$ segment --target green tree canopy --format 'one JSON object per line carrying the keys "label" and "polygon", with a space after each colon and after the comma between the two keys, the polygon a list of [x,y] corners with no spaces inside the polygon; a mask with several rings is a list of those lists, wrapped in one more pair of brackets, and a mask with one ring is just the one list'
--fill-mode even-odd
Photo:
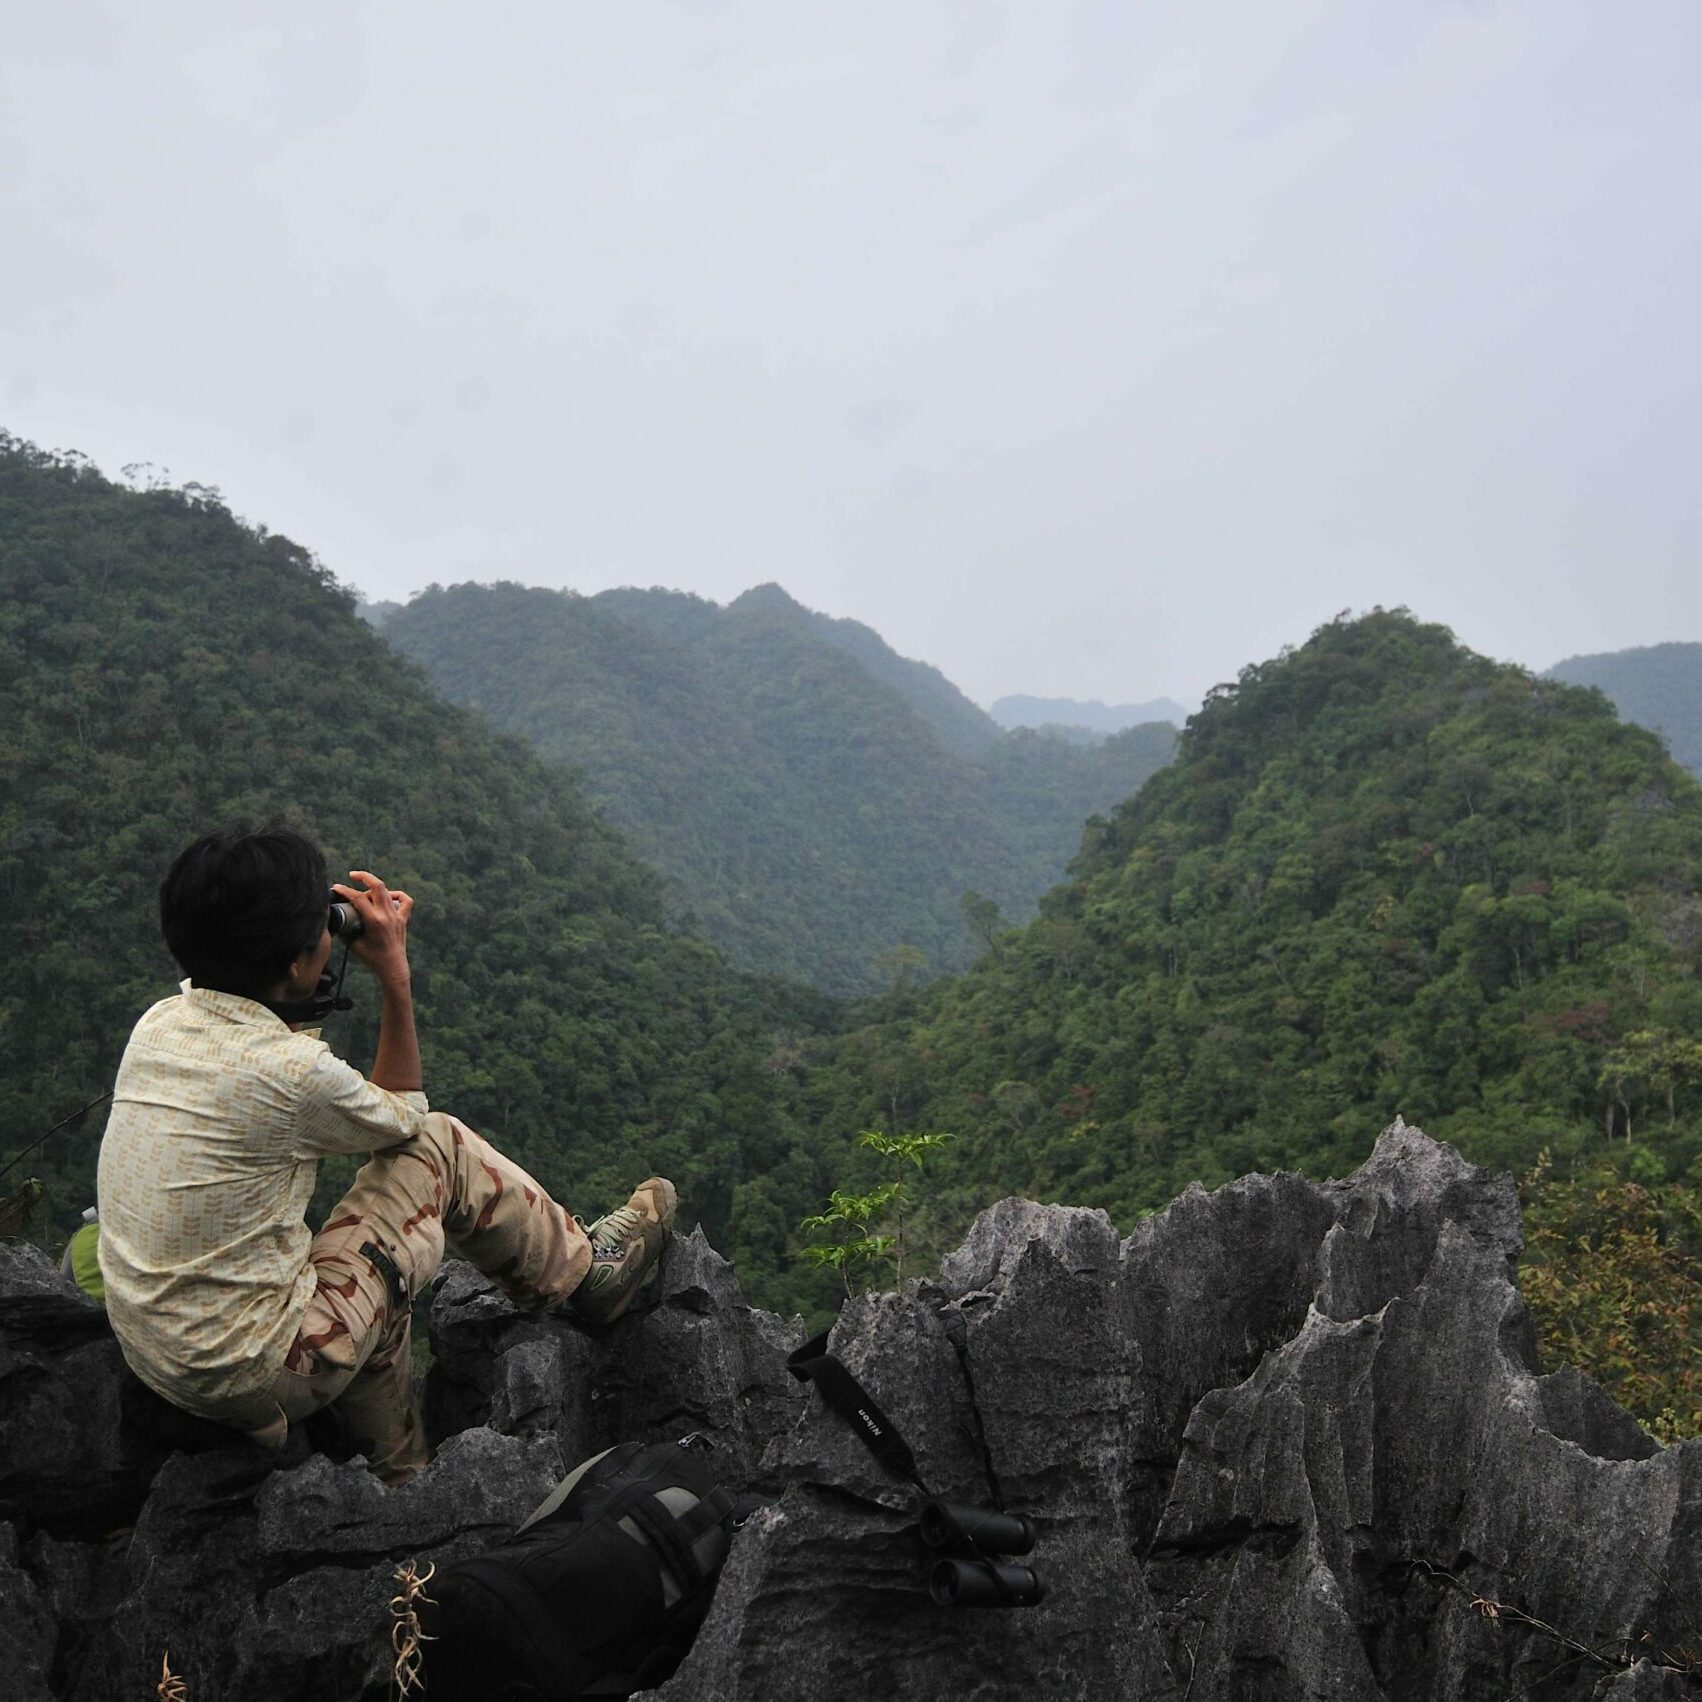
{"label": "green tree canopy", "polygon": [[[1040,917],[970,972],[824,1054],[809,1090],[835,1124],[952,1127],[961,1137],[939,1165],[939,1186],[965,1204],[1009,1191],[1107,1206],[1129,1219],[1198,1178],[1213,1184],[1253,1169],[1349,1170],[1397,1112],[1480,1160],[1526,1167],[1545,1143],[1562,1153],[1645,1134],[1678,1175],[1702,1148],[1702,1074],[1690,1052],[1702,1029],[1702,791],[1645,730],[1620,723],[1602,697],[1485,660],[1403,612],[1325,626],[1305,647],[1245,670],[1189,723],[1176,761],[1090,831],[1068,881],[1042,901]],[[873,1061],[897,1054],[911,1061],[899,1087]]]}

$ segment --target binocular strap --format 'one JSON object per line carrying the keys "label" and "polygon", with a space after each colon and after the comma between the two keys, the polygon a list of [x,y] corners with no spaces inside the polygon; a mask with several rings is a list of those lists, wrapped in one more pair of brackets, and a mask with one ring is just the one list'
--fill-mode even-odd
{"label": "binocular strap", "polygon": [[797,1380],[811,1382],[861,1439],[883,1468],[913,1484],[927,1498],[931,1493],[921,1479],[913,1454],[901,1433],[839,1359],[828,1350],[829,1332],[824,1331],[795,1350],[787,1359],[787,1369]]}

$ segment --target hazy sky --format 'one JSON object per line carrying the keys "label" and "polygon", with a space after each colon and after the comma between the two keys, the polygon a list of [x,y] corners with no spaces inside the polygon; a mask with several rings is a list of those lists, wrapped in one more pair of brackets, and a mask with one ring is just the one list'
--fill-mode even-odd
{"label": "hazy sky", "polygon": [[589,591],[624,583],[688,588],[721,601],[771,579],[811,606],[864,621],[983,701],[1006,692],[1188,701],[1346,607],[1405,604],[1487,653],[1541,667],[1574,652],[1702,636],[1698,511],[1702,6],[1695,0],[1435,0],[772,4],[187,3],[124,5],[9,6],[0,69],[0,424],[28,439],[219,486],[236,512],[305,543],[368,596],[401,598],[427,582],[504,577]]}

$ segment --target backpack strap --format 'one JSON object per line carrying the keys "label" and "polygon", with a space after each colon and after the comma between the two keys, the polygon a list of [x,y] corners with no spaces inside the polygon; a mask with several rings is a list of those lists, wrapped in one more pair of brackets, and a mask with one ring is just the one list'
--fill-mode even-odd
{"label": "backpack strap", "polygon": [[930,1494],[921,1478],[913,1455],[903,1435],[841,1361],[828,1350],[829,1332],[823,1331],[789,1355],[786,1368],[797,1380],[812,1382],[827,1401],[863,1441],[880,1464],[893,1475],[906,1479],[926,1496]]}
{"label": "backpack strap", "polygon": [[658,1503],[649,1491],[644,1490],[610,1510],[619,1521],[629,1517],[656,1550],[663,1563],[672,1574],[682,1592],[687,1592],[702,1580],[702,1569],[675,1517]]}
{"label": "backpack strap", "polygon": [[718,1486],[699,1499],[696,1505],[678,1516],[676,1523],[686,1541],[693,1544],[711,1529],[729,1522],[735,1506],[733,1497],[725,1488]]}

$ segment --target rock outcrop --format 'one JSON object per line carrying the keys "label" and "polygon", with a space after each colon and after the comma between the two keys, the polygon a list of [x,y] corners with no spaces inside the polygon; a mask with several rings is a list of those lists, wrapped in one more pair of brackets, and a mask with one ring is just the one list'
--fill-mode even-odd
{"label": "rock outcrop", "polygon": [[466,1267],[450,1267],[434,1307],[427,1421],[443,1442],[431,1471],[399,1492],[302,1444],[283,1458],[173,1425],[138,1399],[99,1314],[28,1251],[0,1250],[0,1666],[17,1702],[151,1698],[167,1651],[193,1702],[372,1702],[385,1693],[394,1566],[471,1553],[520,1519],[564,1466],[617,1440],[706,1434],[728,1480],[768,1496],[739,1535],[698,1645],[655,1702],[826,1702],[863,1694],[912,1699],[1350,1698],[1646,1702],[1702,1694],[1679,1654],[1702,1656],[1702,1441],[1662,1449],[1576,1371],[1539,1376],[1513,1274],[1521,1243],[1512,1187],[1397,1122],[1359,1173],[1335,1184],[1256,1175],[1209,1194],[1195,1187],[1121,1242],[1103,1213],[1008,1200],[984,1213],[935,1279],[846,1305],[832,1345],[905,1433],[935,1494],[1029,1513],[1048,1596],[1031,1610],[947,1610],[929,1601],[914,1491],[884,1475],[847,1427],[783,1367],[801,1332],[744,1305],[729,1267],[697,1236],[674,1241],[656,1308],[601,1335],[514,1312]]}

